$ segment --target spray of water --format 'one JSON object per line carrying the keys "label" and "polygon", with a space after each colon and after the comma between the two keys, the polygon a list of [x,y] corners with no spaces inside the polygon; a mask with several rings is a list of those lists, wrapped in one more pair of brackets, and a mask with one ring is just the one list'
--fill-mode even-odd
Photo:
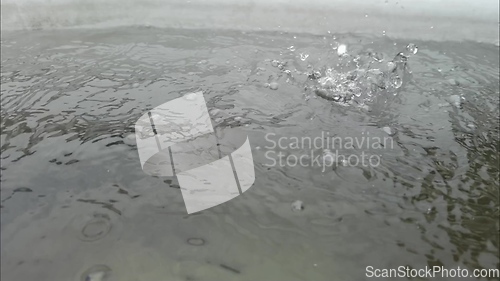
{"label": "spray of water", "polygon": [[402,87],[404,78],[407,71],[407,60],[418,51],[418,47],[414,44],[408,44],[404,50],[396,55],[391,61],[385,61],[379,53],[369,53],[352,56],[347,56],[342,51],[342,60],[346,61],[342,66],[347,67],[351,66],[353,70],[343,71],[340,63],[337,67],[327,68],[323,72],[316,70],[312,71],[309,75],[310,79],[316,82],[312,88],[313,92],[318,96],[325,99],[343,103],[349,103],[354,100],[358,103],[363,103],[370,100],[381,92],[397,94],[396,90]]}

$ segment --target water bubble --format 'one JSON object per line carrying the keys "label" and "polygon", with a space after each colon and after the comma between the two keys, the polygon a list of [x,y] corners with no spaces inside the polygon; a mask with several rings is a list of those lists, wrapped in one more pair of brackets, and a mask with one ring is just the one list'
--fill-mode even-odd
{"label": "water bubble", "polygon": [[305,61],[309,56],[309,54],[307,54],[301,53],[300,55],[300,59],[303,61]]}
{"label": "water bubble", "polygon": [[80,280],[83,281],[105,281],[110,274],[111,274],[111,270],[108,266],[104,265],[94,265],[85,271],[81,276]]}
{"label": "water bubble", "polygon": [[279,84],[277,82],[273,82],[269,84],[269,88],[273,90],[277,90],[279,88]]}

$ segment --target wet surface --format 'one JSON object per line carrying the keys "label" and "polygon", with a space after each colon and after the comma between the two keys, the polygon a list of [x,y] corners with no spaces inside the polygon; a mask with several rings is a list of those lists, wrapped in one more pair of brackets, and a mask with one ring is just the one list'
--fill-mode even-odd
{"label": "wet surface", "polygon": [[[499,47],[471,42],[444,42],[394,41],[387,37],[343,35],[314,36],[291,34],[193,31],[138,28],[112,30],[2,33],[1,99],[1,280],[277,280],[336,280],[365,280],[365,267],[392,268],[402,265],[418,268],[439,265],[449,268],[498,268],[499,264],[499,76]],[[146,175],[141,169],[134,139],[134,124],[143,113],[171,99],[202,90],[217,134],[222,137],[237,129],[249,136],[255,164],[256,182],[247,192],[231,201],[196,214],[187,215],[177,180]],[[391,137],[391,146],[343,149],[291,147],[270,149],[266,134],[272,133],[272,139],[322,135],[322,131],[338,137]],[[314,153],[330,160],[334,153],[380,155],[380,165],[354,166],[342,162],[326,167],[291,165],[269,167],[269,151],[282,152],[286,159]]]}

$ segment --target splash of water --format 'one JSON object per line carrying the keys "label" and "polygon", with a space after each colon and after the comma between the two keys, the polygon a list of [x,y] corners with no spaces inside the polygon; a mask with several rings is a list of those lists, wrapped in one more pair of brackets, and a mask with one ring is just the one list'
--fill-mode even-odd
{"label": "splash of water", "polygon": [[354,69],[347,71],[343,71],[339,64],[337,67],[328,68],[322,73],[318,71],[313,71],[309,74],[309,78],[316,81],[316,85],[312,88],[314,93],[319,97],[337,102],[348,103],[354,100],[359,103],[363,103],[370,100],[381,92],[397,94],[396,90],[402,87],[406,72],[407,60],[418,51],[418,47],[414,44],[408,44],[404,50],[399,53],[390,61],[385,62],[382,55],[375,53],[360,54],[353,57],[346,63],[346,66],[355,65]]}

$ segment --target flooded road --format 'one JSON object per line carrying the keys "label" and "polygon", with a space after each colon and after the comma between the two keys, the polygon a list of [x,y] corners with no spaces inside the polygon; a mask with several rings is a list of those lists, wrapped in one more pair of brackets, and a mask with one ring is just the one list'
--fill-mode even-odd
{"label": "flooded road", "polygon": [[[133,29],[45,31],[1,33],[1,280],[92,280],[146,281],[162,280],[368,280],[366,268],[429,267],[480,269],[499,268],[499,47],[475,42],[426,42],[344,34],[314,36],[303,34],[181,30],[138,28]],[[202,90],[217,135],[229,135],[236,130],[249,136],[255,168],[255,183],[245,194],[216,207],[188,216],[176,178],[148,176],[141,168],[135,140],[134,124],[141,115],[162,103]],[[366,165],[345,162],[351,156],[372,155],[374,160]],[[348,140],[372,142],[348,146]],[[333,142],[310,144],[319,139]],[[495,280],[499,278],[466,279],[462,280]]]}

